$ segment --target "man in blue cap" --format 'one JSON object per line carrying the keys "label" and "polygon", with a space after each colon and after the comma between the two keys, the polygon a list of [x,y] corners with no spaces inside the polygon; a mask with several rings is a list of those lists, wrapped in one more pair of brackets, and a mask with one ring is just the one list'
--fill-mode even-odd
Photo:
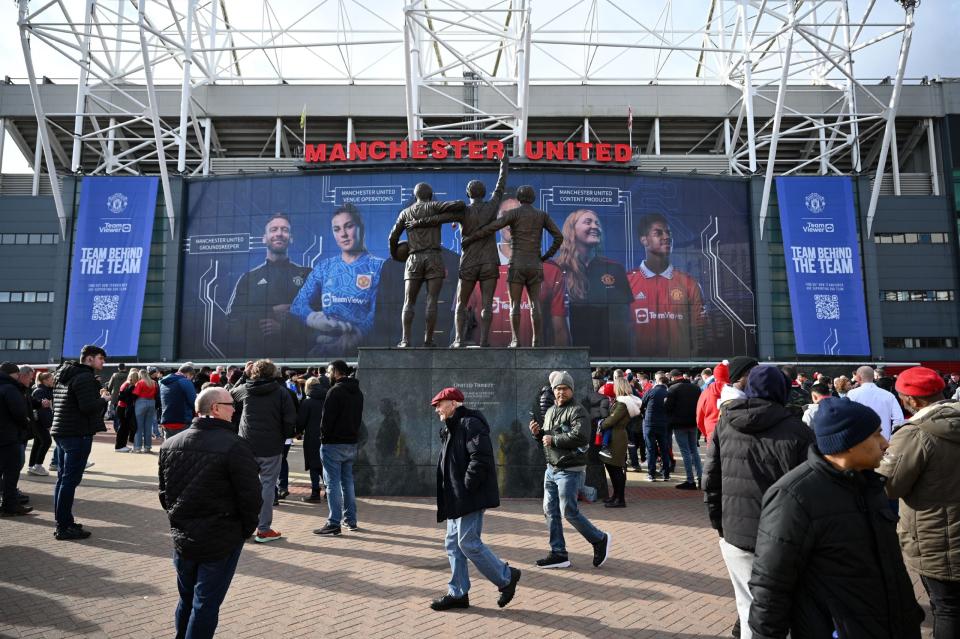
{"label": "man in blue cap", "polygon": [[896,518],[883,491],[883,480],[875,470],[880,464],[888,445],[881,432],[880,418],[872,409],[845,398],[824,398],[813,420],[816,444],[809,449],[808,460],[782,477],[764,495],[750,586],[753,598],[748,622],[754,638],[782,638],[831,637],[883,639],[918,639],[923,616],[901,554],[895,528]]}

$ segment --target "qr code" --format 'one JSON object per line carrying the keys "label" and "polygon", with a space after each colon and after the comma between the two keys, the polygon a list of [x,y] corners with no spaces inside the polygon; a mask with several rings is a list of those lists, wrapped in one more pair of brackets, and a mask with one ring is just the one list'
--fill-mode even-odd
{"label": "qr code", "polygon": [[95,321],[114,320],[117,318],[120,296],[118,295],[95,295],[93,298],[93,305],[91,319]]}
{"label": "qr code", "polygon": [[823,294],[821,295],[814,295],[814,300],[817,320],[840,320],[839,300],[837,295],[829,295]]}

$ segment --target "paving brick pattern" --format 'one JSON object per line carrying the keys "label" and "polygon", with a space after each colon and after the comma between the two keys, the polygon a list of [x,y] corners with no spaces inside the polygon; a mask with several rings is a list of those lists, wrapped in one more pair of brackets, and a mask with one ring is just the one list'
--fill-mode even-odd
{"label": "paving brick pattern", "polygon": [[[714,534],[709,527],[699,492],[674,490],[670,484],[647,484],[631,472],[627,509],[604,509],[600,503],[582,507],[595,524],[613,535],[613,556],[599,571],[591,566],[591,547],[568,526],[567,541],[573,566],[565,570],[542,571],[530,566],[549,549],[539,500],[509,500],[486,516],[484,538],[497,554],[524,572],[514,601],[505,610],[496,607],[497,589],[472,569],[471,609],[437,614],[427,607],[430,599],[444,593],[450,570],[442,547],[443,527],[436,523],[434,502],[417,498],[362,498],[358,505],[361,531],[324,539],[311,533],[325,521],[326,505],[305,504],[294,499],[308,492],[299,447],[290,452],[294,494],[275,511],[274,523],[285,539],[268,544],[247,543],[220,617],[219,636],[235,638],[288,637],[495,637],[502,639],[531,637],[656,638],[727,637],[735,615],[732,592]],[[23,477],[20,488],[32,496],[35,516],[0,520],[0,637],[87,637],[136,638],[173,636],[173,613],[177,596],[167,519],[156,497],[156,455],[114,454],[107,438],[97,440],[91,459],[95,461],[78,490],[74,514],[94,535],[84,542],[59,542],[53,539],[52,478]]]}

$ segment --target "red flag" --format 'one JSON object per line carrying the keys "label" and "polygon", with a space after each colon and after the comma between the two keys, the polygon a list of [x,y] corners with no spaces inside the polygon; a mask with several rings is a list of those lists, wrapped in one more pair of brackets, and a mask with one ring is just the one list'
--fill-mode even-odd
{"label": "red flag", "polygon": [[632,107],[628,105],[628,115],[627,126],[628,130],[632,130],[633,124],[633,116]]}

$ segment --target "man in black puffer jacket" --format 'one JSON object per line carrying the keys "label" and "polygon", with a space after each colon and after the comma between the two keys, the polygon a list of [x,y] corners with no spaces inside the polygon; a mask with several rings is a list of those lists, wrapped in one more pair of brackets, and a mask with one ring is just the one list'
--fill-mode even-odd
{"label": "man in black puffer jacket", "polygon": [[31,507],[19,504],[17,487],[21,466],[20,462],[23,443],[26,439],[30,423],[28,416],[28,405],[22,395],[23,387],[14,376],[19,372],[19,366],[5,361],[0,367],[0,480],[2,480],[2,516],[25,515],[32,511]]}
{"label": "man in black puffer jacket", "polygon": [[353,465],[357,457],[359,438],[362,420],[364,396],[360,390],[358,380],[350,375],[351,370],[344,360],[335,360],[328,365],[327,375],[332,385],[325,398],[321,421],[320,450],[324,479],[326,484],[329,513],[327,523],[321,528],[314,530],[315,535],[341,535],[341,523],[346,524],[349,530],[356,530],[358,526],[353,473]]}
{"label": "man in black puffer jacket", "polygon": [[786,406],[789,382],[780,370],[773,366],[757,366],[750,371],[747,379],[746,398],[731,400],[725,404],[707,451],[704,487],[706,504],[712,527],[719,531],[721,551],[734,587],[741,633],[744,639],[750,636],[747,626],[751,597],[748,585],[756,542],[762,499],[767,489],[786,473],[806,460],[807,449],[813,441],[813,434],[800,418],[793,416]]}
{"label": "man in black puffer jacket", "polygon": [[789,633],[793,639],[813,639],[836,636],[846,639],[919,639],[923,615],[903,561],[895,527],[897,519],[884,493],[882,477],[875,472],[888,445],[880,430],[880,418],[872,409],[844,398],[827,398],[821,401],[813,422],[817,445],[809,449],[807,461],[778,480],[764,496],[750,586],[754,598],[748,621],[755,639],[782,639]]}
{"label": "man in black puffer jacket", "polygon": [[442,446],[437,467],[437,520],[448,522],[445,544],[452,571],[447,594],[431,602],[431,608],[438,611],[469,607],[468,593],[470,586],[467,559],[489,580],[498,586],[501,594],[497,604],[502,608],[513,599],[521,570],[510,567],[496,556],[481,540],[484,510],[500,506],[495,461],[487,423],[482,413],[463,407],[464,396],[459,389],[450,387],[442,390],[431,401],[444,426],[441,433]]}
{"label": "man in black puffer jacket", "polygon": [[75,540],[88,538],[91,533],[75,522],[72,512],[75,491],[82,479],[92,447],[92,438],[95,433],[106,431],[104,419],[110,396],[95,376],[104,367],[106,352],[98,346],[87,345],[82,348],[80,362],[68,361],[61,365],[55,373],[55,381],[51,435],[56,443],[55,455],[58,475],[54,496],[56,527],[55,538],[59,540]]}
{"label": "man in black puffer jacket", "polygon": [[271,361],[265,359],[254,362],[251,368],[251,379],[231,391],[235,409],[241,413],[239,420],[235,418],[234,422],[239,424],[239,434],[250,446],[258,464],[262,495],[262,504],[254,542],[263,543],[280,539],[282,534],[272,528],[272,519],[274,498],[281,467],[285,440],[293,436],[296,426],[296,408],[290,393],[277,379],[277,368]]}
{"label": "man in black puffer jacket", "polygon": [[[217,626],[219,609],[234,574],[244,542],[256,529],[262,501],[257,462],[249,445],[235,434],[229,421],[234,411],[232,398],[225,389],[213,387],[202,391],[195,404],[197,416],[191,426],[163,442],[159,458],[159,499],[169,518],[175,551],[174,560],[180,597],[175,616],[177,636],[212,637]],[[195,600],[203,604],[195,607]]]}

